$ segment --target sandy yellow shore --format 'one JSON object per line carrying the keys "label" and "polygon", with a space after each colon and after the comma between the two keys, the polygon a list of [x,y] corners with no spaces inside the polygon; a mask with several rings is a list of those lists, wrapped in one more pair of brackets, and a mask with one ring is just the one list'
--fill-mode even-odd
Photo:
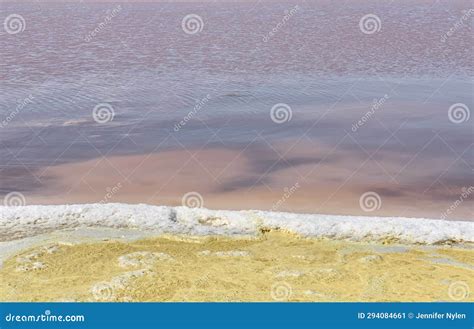
{"label": "sandy yellow shore", "polygon": [[471,290],[474,285],[473,267],[474,249],[449,246],[428,247],[424,246],[379,245],[325,240],[305,239],[282,232],[264,232],[259,238],[197,238],[163,237],[130,242],[106,241],[75,244],[54,243],[27,250],[6,260],[0,270],[0,300],[19,301],[376,301],[474,301]]}

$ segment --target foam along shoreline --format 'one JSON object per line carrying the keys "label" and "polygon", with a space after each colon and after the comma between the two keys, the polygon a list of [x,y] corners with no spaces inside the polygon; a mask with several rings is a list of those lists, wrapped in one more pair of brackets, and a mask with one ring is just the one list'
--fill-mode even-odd
{"label": "foam along shoreline", "polygon": [[142,230],[147,233],[204,236],[208,235],[231,236],[254,236],[266,230],[280,230],[290,232],[305,237],[355,241],[413,244],[441,244],[445,243],[470,244],[474,242],[474,222],[460,221],[448,221],[431,219],[392,217],[339,216],[331,215],[303,214],[272,212],[253,210],[238,211],[216,210],[197,208],[157,206],[142,204],[84,204],[82,205],[65,205],[45,206],[35,205],[15,207],[0,207],[0,241],[15,240],[61,230],[90,227],[99,228],[122,228]]}

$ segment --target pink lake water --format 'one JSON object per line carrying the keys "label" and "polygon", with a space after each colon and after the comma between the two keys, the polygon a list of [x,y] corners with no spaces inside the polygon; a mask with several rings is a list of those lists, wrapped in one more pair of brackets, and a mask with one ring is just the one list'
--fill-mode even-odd
{"label": "pink lake water", "polygon": [[[472,4],[468,1],[347,1],[343,2],[315,1],[307,2],[181,3],[0,3],[1,21],[13,14],[23,17],[24,30],[16,34],[1,29],[0,46],[0,193],[3,198],[14,191],[23,194],[26,204],[119,202],[179,205],[188,192],[198,192],[205,207],[220,209],[254,209],[318,213],[404,216],[474,220],[472,195],[473,175],[473,99]],[[363,33],[359,21],[368,14],[377,16],[375,33]],[[197,33],[185,33],[181,22],[188,15],[199,16]],[[112,116],[100,123],[93,115],[94,108],[105,103]],[[366,192],[379,198],[374,210],[360,205]],[[457,104],[458,116],[453,117],[450,108]],[[271,115],[275,105],[282,117]]]}

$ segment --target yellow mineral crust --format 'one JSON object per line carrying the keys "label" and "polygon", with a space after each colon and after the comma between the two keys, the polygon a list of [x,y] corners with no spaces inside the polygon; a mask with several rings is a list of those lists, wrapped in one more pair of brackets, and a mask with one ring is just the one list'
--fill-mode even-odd
{"label": "yellow mineral crust", "polygon": [[391,244],[387,245],[301,238],[291,234],[269,231],[256,238],[229,238],[217,237],[195,238],[165,236],[130,242],[118,241],[107,241],[71,244],[51,243],[26,250],[6,260],[0,270],[0,301],[7,301],[474,301],[473,249],[469,246],[408,246]]}

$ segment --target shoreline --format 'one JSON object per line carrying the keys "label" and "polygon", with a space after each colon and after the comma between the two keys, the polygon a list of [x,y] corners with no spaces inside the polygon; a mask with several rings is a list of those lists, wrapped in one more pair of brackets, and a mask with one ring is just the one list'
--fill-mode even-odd
{"label": "shoreline", "polygon": [[[149,301],[248,301],[311,301],[316,302],[373,301],[474,301],[469,288],[474,286],[472,275],[474,268],[474,223],[411,218],[315,215],[256,211],[228,211],[197,208],[115,204],[89,204],[85,205],[0,207],[0,275],[0,281],[5,283],[0,295],[2,301],[138,302]],[[17,238],[6,241],[7,232]]]}
{"label": "shoreline", "polygon": [[234,211],[199,208],[156,206],[141,204],[110,204],[91,204],[75,205],[0,207],[0,241],[16,240],[61,230],[91,227],[101,228],[134,229],[160,235],[165,234],[197,236],[257,236],[261,231],[279,230],[306,237],[339,240],[386,243],[417,244],[435,245],[440,244],[474,244],[474,222],[417,218],[387,217],[345,216],[310,214],[301,214],[252,210]]}

